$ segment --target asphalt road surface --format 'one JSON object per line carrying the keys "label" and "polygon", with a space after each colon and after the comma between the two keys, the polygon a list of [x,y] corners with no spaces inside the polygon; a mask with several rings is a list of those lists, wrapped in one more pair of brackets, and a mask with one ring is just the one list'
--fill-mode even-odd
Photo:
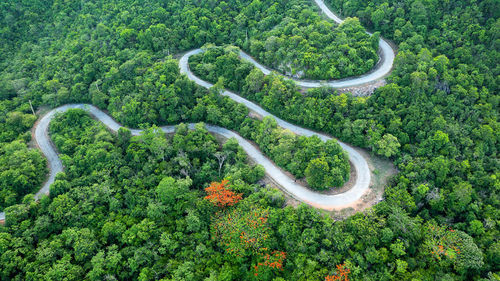
{"label": "asphalt road surface", "polygon": [[[314,192],[296,183],[294,179],[287,175],[250,142],[243,138],[237,133],[218,126],[206,125],[207,131],[229,138],[235,138],[251,159],[265,168],[267,174],[288,193],[297,199],[315,207],[330,210],[337,209],[355,202],[361,198],[369,188],[371,176],[367,162],[360,153],[348,145],[339,141],[339,143],[347,153],[356,173],[356,180],[352,188],[343,193],[334,195],[326,195]],[[43,195],[48,194],[50,185],[54,182],[56,174],[63,171],[63,165],[48,135],[48,127],[55,114],[64,112],[72,108],[79,108],[87,111],[111,130],[116,131],[122,126],[105,113],[94,106],[85,104],[72,104],[59,107],[44,115],[35,127],[35,140],[48,161],[50,169],[49,177],[43,186],[34,196],[37,200]],[[299,85],[305,87],[318,87],[327,85],[333,87],[347,87],[365,84],[382,79],[391,71],[395,55],[394,51],[384,39],[380,39],[380,48],[381,60],[370,73],[357,77],[333,81],[316,81],[294,80]],[[289,123],[271,114],[256,104],[241,97],[229,91],[225,91],[221,94],[229,97],[235,101],[243,104],[253,111],[262,116],[273,116],[277,121],[278,125],[297,134],[308,136],[316,135],[326,142],[331,137]],[[199,85],[208,88],[212,87],[212,84],[198,78],[189,70],[188,61],[190,56],[203,52],[200,48],[185,54],[180,60],[179,66],[182,73]],[[326,16],[339,24],[343,21],[329,10],[322,0],[314,0]],[[271,70],[260,64],[244,52],[240,52],[241,57],[251,62],[265,73],[269,74]],[[174,126],[161,127],[164,132],[171,133],[175,130]],[[143,130],[131,129],[132,135],[139,135]],[[5,212],[0,212],[0,221],[5,220]],[[189,124],[190,129],[194,129],[194,124]]]}

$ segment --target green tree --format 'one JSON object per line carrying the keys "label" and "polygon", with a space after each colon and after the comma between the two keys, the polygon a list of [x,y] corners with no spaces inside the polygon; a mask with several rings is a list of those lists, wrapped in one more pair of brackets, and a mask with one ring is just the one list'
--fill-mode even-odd
{"label": "green tree", "polygon": [[384,135],[380,140],[376,142],[375,146],[376,150],[376,154],[383,155],[388,158],[396,155],[399,153],[399,149],[401,145],[396,137],[390,134],[384,134]]}
{"label": "green tree", "polygon": [[322,158],[317,158],[310,161],[305,171],[306,178],[307,182],[312,188],[322,190],[327,189],[332,186],[333,182],[333,178],[330,172],[330,168],[327,162],[324,157],[320,157]]}

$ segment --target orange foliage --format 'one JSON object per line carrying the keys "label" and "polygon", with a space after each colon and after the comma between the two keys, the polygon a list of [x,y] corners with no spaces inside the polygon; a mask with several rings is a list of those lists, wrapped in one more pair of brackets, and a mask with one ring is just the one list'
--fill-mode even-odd
{"label": "orange foliage", "polygon": [[216,182],[212,182],[210,186],[204,189],[208,195],[204,198],[208,200],[214,204],[222,208],[228,206],[232,206],[239,202],[242,198],[242,194],[236,194],[232,191],[227,189],[228,185],[228,181],[224,179],[221,183]]}
{"label": "orange foliage", "polygon": [[345,269],[345,264],[340,264],[335,267],[337,267],[337,271],[336,274],[330,276],[326,276],[325,279],[325,281],[332,281],[336,280],[345,281],[349,281],[348,276],[350,272],[350,269],[346,268]]}
{"label": "orange foliage", "polygon": [[430,243],[431,249],[431,253],[436,259],[441,260],[442,256],[446,256],[452,259],[456,258],[461,253],[460,246],[462,242],[455,230],[451,229],[447,231],[443,228],[436,226],[430,225],[429,229],[431,236]]}
{"label": "orange foliage", "polygon": [[[258,277],[258,272],[261,267],[268,267],[274,269],[278,269],[283,270],[283,262],[286,258],[286,253],[281,251],[273,251],[271,254],[267,253],[261,253],[260,255],[263,257],[264,261],[260,262],[256,265],[254,267],[255,272],[254,275]],[[262,250],[267,250],[267,247]]]}
{"label": "orange foliage", "polygon": [[265,243],[269,236],[270,229],[267,224],[268,216],[268,210],[257,208],[253,208],[245,212],[234,208],[232,211],[224,211],[217,213],[211,228],[212,238],[217,241],[220,247],[225,248],[226,252],[237,257],[250,255],[258,252],[260,249],[265,247]]}
{"label": "orange foliage", "polygon": [[212,224],[211,231],[212,238],[226,253],[234,258],[239,258],[257,255],[259,256],[259,262],[253,266],[255,271],[253,275],[257,276],[261,273],[267,274],[276,269],[283,270],[283,264],[286,257],[286,253],[281,251],[272,251],[268,248],[267,244],[271,229],[267,223],[268,219],[268,210],[253,207],[244,211],[236,208],[221,210],[215,214],[215,219]]}

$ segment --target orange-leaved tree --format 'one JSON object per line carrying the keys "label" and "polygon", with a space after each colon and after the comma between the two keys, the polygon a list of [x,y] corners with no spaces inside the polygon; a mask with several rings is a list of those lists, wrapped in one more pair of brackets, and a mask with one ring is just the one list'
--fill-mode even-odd
{"label": "orange-leaved tree", "polygon": [[266,247],[266,241],[269,236],[270,229],[267,223],[268,210],[253,207],[249,210],[243,211],[237,208],[229,212],[220,212],[216,214],[216,218],[212,226],[212,238],[217,241],[220,247],[225,249],[226,252],[236,257],[249,256],[253,254],[258,253],[260,249]]}
{"label": "orange-leaved tree", "polygon": [[424,244],[428,248],[430,249],[430,253],[438,260],[442,260],[442,257],[447,257],[452,260],[457,258],[457,256],[461,254],[462,239],[455,230],[451,229],[447,229],[437,226],[430,224],[427,229],[428,237]]}
{"label": "orange-leaved tree", "polygon": [[229,185],[227,180],[223,180],[222,182],[212,182],[210,186],[204,189],[208,195],[204,198],[208,200],[214,204],[222,208],[228,206],[232,206],[239,202],[242,198],[242,194],[237,194],[226,188],[230,186]]}
{"label": "orange-leaved tree", "polygon": [[263,268],[276,269],[283,271],[283,265],[284,261],[286,258],[286,252],[280,251],[273,251],[269,254],[268,250],[267,248],[263,248],[261,254],[260,252],[260,257],[262,261],[257,263],[254,267],[255,272],[254,273],[255,277],[259,275],[259,270]]}
{"label": "orange-leaved tree", "polygon": [[342,281],[349,281],[348,276],[350,272],[350,269],[346,268],[345,265],[346,264],[338,264],[340,265],[336,265],[337,269],[337,271],[334,275],[328,276],[325,277],[325,281],[333,281],[337,280]]}
{"label": "orange-leaved tree", "polygon": [[254,206],[246,206],[241,204],[235,208],[221,210],[215,214],[211,229],[211,234],[212,238],[225,252],[232,259],[239,259],[243,260],[258,256],[259,262],[254,267],[254,275],[263,280],[273,279],[271,277],[283,270],[283,265],[286,258],[286,253],[281,251],[273,251],[269,248],[271,244],[269,240],[271,229],[267,222],[269,213],[267,209]]}

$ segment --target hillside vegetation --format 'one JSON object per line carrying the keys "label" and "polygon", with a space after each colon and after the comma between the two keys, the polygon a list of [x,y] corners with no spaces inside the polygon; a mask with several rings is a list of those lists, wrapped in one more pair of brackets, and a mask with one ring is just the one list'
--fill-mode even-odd
{"label": "hillside vegetation", "polygon": [[[285,1],[111,0],[104,1],[8,0],[0,3],[0,208],[7,213],[5,225],[0,226],[0,280],[334,280],[348,276],[349,280],[490,280],[500,279],[499,185],[499,96],[500,4],[493,0],[474,1],[390,0],[328,0],[332,10],[344,16],[356,17],[337,27],[322,18],[312,0]],[[254,142],[279,165],[299,177],[317,174],[307,167],[325,167],[327,155],[335,154],[343,182],[348,174],[345,155],[337,149],[338,143],[320,143],[314,138],[295,137],[275,125],[272,118],[260,120],[249,117],[247,108],[219,94],[223,87],[231,88],[281,118],[323,132],[392,160],[400,172],[386,186],[383,201],[340,222],[305,204],[287,207],[281,191],[261,185],[265,170],[251,164],[233,139],[220,143],[199,124],[193,132],[181,124],[173,136],[161,134],[156,125],[204,122],[232,129]],[[218,82],[212,90],[201,88],[180,73],[174,55],[209,43],[215,46],[237,45],[276,71],[316,79],[337,78],[366,73],[376,61],[377,38],[366,35],[361,25],[397,43],[398,55],[387,85],[377,89],[371,97],[356,98],[329,88],[304,90],[282,77],[264,75],[221,46],[194,59],[192,69],[210,81]],[[93,103],[127,126],[147,129],[142,136],[133,137],[125,129],[114,135],[82,111],[73,109],[52,122],[50,132],[65,167],[46,197],[35,203],[32,194],[47,177],[46,161],[38,150],[30,148],[30,131],[37,118],[31,114],[30,101],[36,110],[76,102]],[[216,155],[228,155],[222,168]]]}

